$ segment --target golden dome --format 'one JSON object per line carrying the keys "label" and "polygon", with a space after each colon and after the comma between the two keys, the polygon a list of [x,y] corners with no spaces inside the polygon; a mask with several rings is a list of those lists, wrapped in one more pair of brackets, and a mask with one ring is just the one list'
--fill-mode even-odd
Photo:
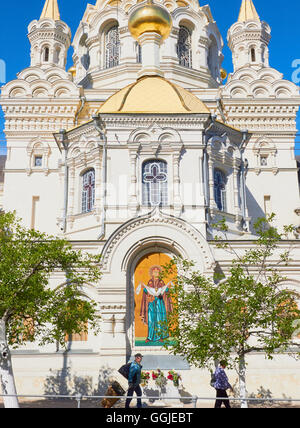
{"label": "golden dome", "polygon": [[73,66],[69,68],[68,73],[71,73],[73,78],[73,80],[76,76],[76,68],[73,64]]}
{"label": "golden dome", "polygon": [[221,79],[224,80],[226,79],[228,74],[226,70],[222,68],[220,72],[221,76]]}
{"label": "golden dome", "polygon": [[152,0],[149,0],[147,5],[140,7],[133,12],[129,19],[128,26],[131,33],[134,38],[138,40],[139,36],[146,32],[154,32],[159,34],[162,38],[163,41],[168,37],[171,31],[172,27],[172,19],[170,13],[164,8],[158,5],[153,3]]}
{"label": "golden dome", "polygon": [[129,113],[134,114],[199,114],[203,113],[209,114],[210,112],[206,105],[193,94],[179,86],[172,83],[164,78],[157,76],[145,76],[133,83],[122,89],[113,95],[102,105],[98,111],[99,114],[108,113],[114,113],[125,114]]}

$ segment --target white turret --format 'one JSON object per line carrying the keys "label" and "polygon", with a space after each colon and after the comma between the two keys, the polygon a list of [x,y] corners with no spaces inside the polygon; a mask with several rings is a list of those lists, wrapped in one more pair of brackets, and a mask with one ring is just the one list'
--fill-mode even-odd
{"label": "white turret", "polygon": [[238,20],[238,22],[232,25],[228,32],[228,43],[233,55],[233,59],[234,71],[246,66],[258,69],[265,67],[269,67],[269,48],[268,48],[271,36],[271,30],[268,24],[260,20],[259,16],[256,10],[252,0],[243,0]]}
{"label": "white turret", "polygon": [[43,68],[54,66],[65,68],[67,57],[67,53],[71,43],[71,32],[67,24],[61,21],[57,0],[46,0],[40,19],[32,21],[28,28],[28,37],[31,44],[31,66],[39,66]]}

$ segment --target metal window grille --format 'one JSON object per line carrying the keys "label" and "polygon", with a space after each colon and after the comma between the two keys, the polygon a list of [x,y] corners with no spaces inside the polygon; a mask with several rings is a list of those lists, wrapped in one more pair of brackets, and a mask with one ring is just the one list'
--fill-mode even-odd
{"label": "metal window grille", "polygon": [[163,161],[151,161],[144,163],[143,167],[142,180],[142,204],[149,206],[166,206],[168,203],[168,176],[167,163]]}
{"label": "metal window grille", "polygon": [[95,171],[93,170],[88,170],[82,177],[82,211],[83,213],[92,211],[94,207],[95,197]]}
{"label": "metal window grille", "polygon": [[192,67],[192,53],[191,34],[189,30],[185,27],[181,26],[179,31],[178,40],[177,51],[179,62],[179,64],[185,67],[190,68]]}
{"label": "metal window grille", "polygon": [[227,210],[226,197],[226,178],[224,174],[219,170],[215,170],[214,173],[214,195],[215,201],[219,210],[224,212]]}
{"label": "metal window grille", "polygon": [[119,27],[116,25],[109,29],[109,30],[106,35],[106,68],[111,68],[119,65],[120,53]]}

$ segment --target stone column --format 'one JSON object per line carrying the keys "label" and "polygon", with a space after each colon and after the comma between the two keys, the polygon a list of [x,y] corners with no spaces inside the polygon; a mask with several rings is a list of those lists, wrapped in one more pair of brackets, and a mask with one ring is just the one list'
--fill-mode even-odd
{"label": "stone column", "polygon": [[169,37],[167,38],[161,48],[162,52],[162,60],[165,64],[165,62],[170,63],[177,65],[178,65],[178,59],[177,48],[179,29],[173,27]]}
{"label": "stone column", "polygon": [[173,155],[173,173],[174,193],[174,215],[178,217],[181,213],[182,207],[182,202],[180,196],[180,175],[179,171],[180,159],[180,153],[177,153]]}
{"label": "stone column", "polygon": [[239,183],[238,178],[239,170],[239,166],[236,159],[234,160],[233,173],[233,177],[234,197],[234,211],[237,219],[240,214],[239,197]]}
{"label": "stone column", "polygon": [[137,151],[131,151],[130,154],[131,175],[130,185],[129,206],[129,210],[130,210],[133,217],[136,216],[138,208],[137,189]]}
{"label": "stone column", "polygon": [[140,35],[138,41],[142,48],[142,70],[138,74],[138,78],[146,75],[163,76],[163,73],[160,68],[160,45],[162,41],[162,37],[158,34],[154,32],[147,32]]}
{"label": "stone column", "polygon": [[198,44],[198,53],[196,61],[197,61],[196,66],[198,68],[203,68],[208,69],[208,52],[210,43],[211,43],[209,39],[205,37],[200,37]]}
{"label": "stone column", "polygon": [[132,63],[132,61],[136,61],[135,41],[128,30],[127,26],[119,29],[120,41],[120,64],[128,63],[128,62]]}
{"label": "stone column", "polygon": [[209,197],[210,205],[210,209],[215,208],[217,208],[214,197],[214,167],[213,162],[211,158],[211,154],[209,154],[208,166],[209,172],[209,193],[210,193]]}
{"label": "stone column", "polygon": [[100,44],[99,35],[86,39],[86,45],[88,49],[90,59],[89,72],[96,70],[100,67],[99,60],[99,54]]}

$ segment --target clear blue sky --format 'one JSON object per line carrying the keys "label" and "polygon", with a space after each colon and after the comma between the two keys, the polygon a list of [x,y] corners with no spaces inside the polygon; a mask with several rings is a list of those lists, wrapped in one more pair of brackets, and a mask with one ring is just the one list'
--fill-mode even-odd
{"label": "clear blue sky", "polygon": [[[285,78],[291,80],[293,71],[292,65],[293,61],[299,58],[300,64],[300,27],[299,23],[300,11],[300,0],[291,0],[286,4],[281,0],[253,0],[261,18],[270,24],[272,31],[272,38],[270,46],[270,65],[283,73]],[[0,28],[0,58],[6,62],[6,80],[9,81],[15,78],[17,73],[28,66],[30,61],[30,46],[27,37],[27,27],[31,21],[40,17],[45,0],[15,0],[11,2],[1,1]],[[200,0],[200,5],[210,4],[211,9],[224,40],[225,47],[223,52],[225,56],[223,66],[228,72],[232,72],[232,64],[231,53],[226,42],[227,30],[237,20],[242,0]],[[58,0],[61,17],[70,27],[74,35],[85,10],[87,3],[95,4],[96,0]],[[3,146],[3,115],[0,110],[0,147]],[[72,48],[70,48],[68,66],[72,65]],[[300,114],[297,127],[300,131]],[[297,140],[300,142],[300,135]]]}

